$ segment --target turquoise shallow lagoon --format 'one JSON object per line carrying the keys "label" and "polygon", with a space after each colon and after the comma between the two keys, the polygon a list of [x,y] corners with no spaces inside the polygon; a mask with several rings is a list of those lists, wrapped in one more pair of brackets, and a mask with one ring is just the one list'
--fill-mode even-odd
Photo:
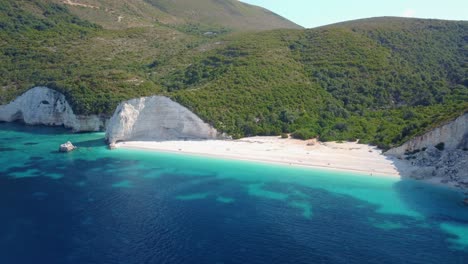
{"label": "turquoise shallow lagoon", "polygon": [[[110,151],[104,146],[103,133],[70,134],[64,129],[0,123],[0,263],[292,263],[468,263],[468,209],[461,204],[462,194],[456,191],[415,181],[371,176],[349,173],[262,164],[175,154],[121,149]],[[57,153],[58,146],[69,139],[80,148],[69,154]]]}

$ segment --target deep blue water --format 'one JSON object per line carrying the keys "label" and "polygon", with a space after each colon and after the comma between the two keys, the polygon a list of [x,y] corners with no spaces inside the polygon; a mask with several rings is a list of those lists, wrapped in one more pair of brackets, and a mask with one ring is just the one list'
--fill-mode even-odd
{"label": "deep blue water", "polygon": [[[63,263],[140,263],[417,263],[468,263],[468,209],[461,204],[462,193],[414,181],[372,177],[363,175],[241,162],[172,154],[118,149],[109,152],[105,147],[102,133],[86,134],[70,134],[62,129],[0,123],[0,264]],[[68,140],[80,147],[77,151],[66,154],[56,152],[58,145]]]}

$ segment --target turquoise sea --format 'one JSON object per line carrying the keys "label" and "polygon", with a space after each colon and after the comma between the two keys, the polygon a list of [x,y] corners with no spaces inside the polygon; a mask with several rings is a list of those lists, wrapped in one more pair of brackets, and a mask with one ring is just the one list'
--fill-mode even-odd
{"label": "turquoise sea", "polygon": [[[0,264],[61,263],[139,264],[150,263],[328,263],[432,263],[437,264],[468,263],[468,208],[461,203],[463,196],[460,192],[415,181],[376,177],[358,174],[244,162],[174,154],[120,149],[109,151],[103,143],[104,133],[72,134],[63,129],[0,123]],[[69,154],[57,153],[58,146],[68,140],[80,148]]]}

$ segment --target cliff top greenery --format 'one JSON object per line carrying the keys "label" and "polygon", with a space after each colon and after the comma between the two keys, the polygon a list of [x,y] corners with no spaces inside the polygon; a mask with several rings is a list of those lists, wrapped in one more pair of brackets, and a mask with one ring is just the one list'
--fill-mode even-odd
{"label": "cliff top greenery", "polygon": [[[63,5],[60,1],[0,1],[0,103],[7,103],[31,87],[42,85],[55,89],[65,94],[76,113],[110,115],[120,101],[136,97],[157,94],[166,95],[183,104],[218,129],[236,137],[255,135],[278,135],[292,132],[298,139],[318,136],[323,140],[359,140],[379,145],[382,149],[394,146],[468,110],[468,22],[393,18],[377,18],[353,21],[312,29],[280,29],[255,32],[276,15],[255,24],[253,19],[249,30],[240,30],[241,26],[207,19],[203,16],[185,17],[179,13],[184,1],[110,1],[104,0],[86,1],[91,7]],[[257,12],[267,11],[228,0],[220,10],[258,19]],[[208,10],[221,1],[203,0],[198,13]],[[295,27],[284,19],[277,18],[278,25],[273,28]]]}

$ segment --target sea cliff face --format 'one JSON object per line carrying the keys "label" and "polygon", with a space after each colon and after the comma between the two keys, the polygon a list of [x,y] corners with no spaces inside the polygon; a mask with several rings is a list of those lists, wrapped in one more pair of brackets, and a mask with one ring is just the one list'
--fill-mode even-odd
{"label": "sea cliff face", "polygon": [[468,189],[468,113],[465,114],[452,121],[434,129],[421,136],[415,138],[405,143],[401,146],[390,150],[384,154],[397,157],[402,160],[404,175],[414,178],[421,179],[439,178],[441,182],[453,185],[464,189]]}
{"label": "sea cliff face", "polygon": [[468,148],[468,113],[467,113],[450,122],[434,129],[421,136],[416,137],[412,139],[400,146],[389,150],[386,154],[397,156],[402,156],[406,153],[417,151],[431,146],[435,146],[441,143],[444,143],[444,150],[451,150]]}
{"label": "sea cliff face", "polygon": [[197,139],[215,139],[221,136],[215,129],[201,119],[196,115],[186,108],[166,97],[160,96],[153,96],[134,99],[123,102],[118,106],[114,114],[109,121],[106,132],[106,139],[111,144],[120,141],[151,141],[174,140]]}
{"label": "sea cliff face", "polygon": [[100,131],[104,129],[105,125],[105,121],[96,115],[85,116],[75,115],[71,107],[67,101],[64,95],[54,90],[44,87],[36,87],[29,90],[17,98],[13,101],[6,105],[0,105],[0,121],[8,122],[17,121],[22,121],[27,124],[34,125],[64,126],[71,129],[75,132],[96,131]]}
{"label": "sea cliff face", "polygon": [[201,139],[213,139],[223,137],[216,130],[186,108],[166,97],[160,96],[144,97],[123,102],[118,106],[110,121],[95,115],[85,116],[75,115],[64,95],[46,87],[34,87],[6,105],[0,105],[0,120],[5,122],[22,121],[27,124],[34,125],[63,126],[71,129],[75,132],[102,131],[106,128],[106,138],[110,144],[117,141],[136,140],[149,140],[153,141],[168,140]]}

